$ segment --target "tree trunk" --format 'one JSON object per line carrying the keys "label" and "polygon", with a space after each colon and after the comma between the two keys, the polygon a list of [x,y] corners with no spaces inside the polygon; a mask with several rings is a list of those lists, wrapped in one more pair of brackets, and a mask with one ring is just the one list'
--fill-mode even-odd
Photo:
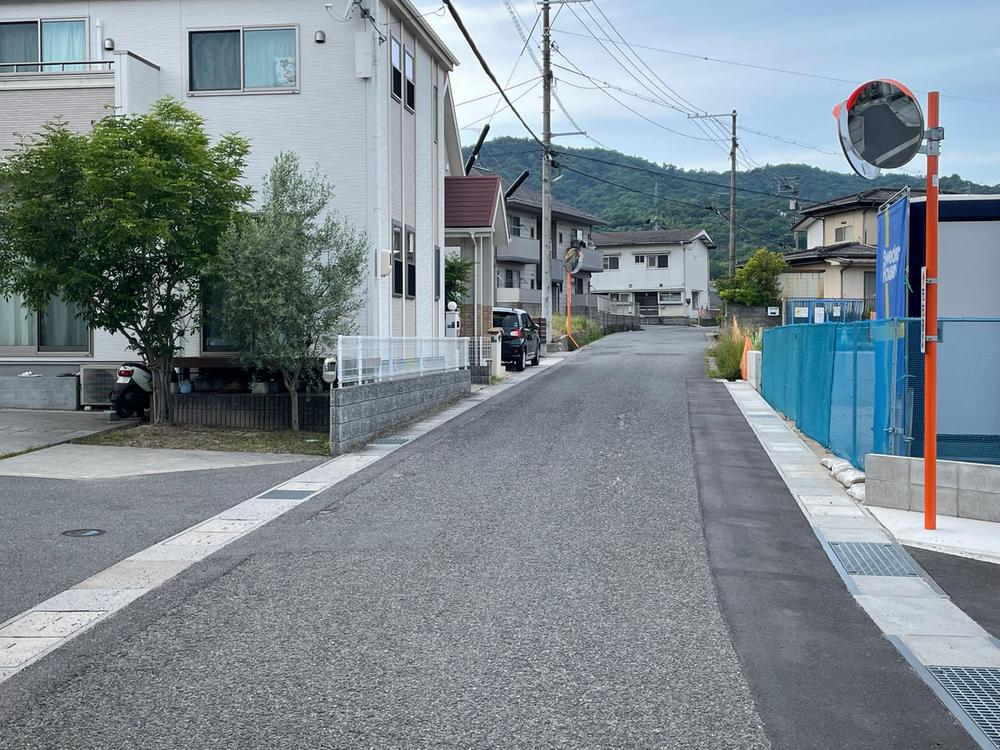
{"label": "tree trunk", "polygon": [[298,400],[298,391],[297,391],[301,370],[298,370],[293,373],[282,372],[282,374],[285,386],[289,393],[291,429],[296,432],[300,431],[299,411]]}
{"label": "tree trunk", "polygon": [[152,421],[157,424],[173,424],[173,413],[170,407],[169,388],[173,366],[173,356],[164,356],[153,367]]}

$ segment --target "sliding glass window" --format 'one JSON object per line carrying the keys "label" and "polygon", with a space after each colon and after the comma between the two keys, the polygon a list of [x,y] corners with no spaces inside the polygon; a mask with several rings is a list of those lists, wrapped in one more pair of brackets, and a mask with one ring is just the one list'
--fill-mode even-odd
{"label": "sliding glass window", "polygon": [[[86,22],[83,18],[0,23],[0,73],[49,72],[78,71],[87,69],[83,63],[87,57],[87,41]],[[39,62],[52,64],[39,66]]]}
{"label": "sliding glass window", "polygon": [[277,28],[192,31],[189,35],[189,90],[194,93],[228,92],[295,91],[298,85],[297,32],[295,28]]}

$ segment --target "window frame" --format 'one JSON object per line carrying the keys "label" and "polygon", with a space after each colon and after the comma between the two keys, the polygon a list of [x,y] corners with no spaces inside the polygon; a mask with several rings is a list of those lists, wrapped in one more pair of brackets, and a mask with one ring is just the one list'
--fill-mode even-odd
{"label": "window frame", "polygon": [[441,300],[442,290],[442,276],[443,272],[442,251],[440,245],[434,245],[435,259],[435,293],[434,297],[435,301]]}
{"label": "window frame", "polygon": [[[402,102],[403,91],[402,76],[402,42],[394,34],[390,34],[390,43],[388,52],[389,56],[390,82],[390,92],[392,97],[398,101]],[[394,51],[398,51],[398,63],[394,62],[393,55]],[[398,83],[398,94],[397,91],[397,81]]]}
{"label": "window frame", "polygon": [[646,254],[634,254],[634,264],[641,264],[645,265],[646,261]]}
{"label": "window frame", "polygon": [[[658,291],[658,304],[662,305],[683,304],[684,302],[683,292],[678,290]],[[676,299],[670,299],[671,295],[677,295]]]}
{"label": "window frame", "polygon": [[[255,24],[242,26],[237,25],[231,26],[194,27],[186,28],[187,42],[185,49],[186,63],[186,92],[188,97],[219,96],[276,95],[301,94],[301,29],[299,24]],[[295,63],[296,81],[294,86],[283,87],[246,87],[245,32],[266,31],[268,30],[292,30],[295,36]],[[207,32],[239,32],[240,48],[239,69],[240,89],[199,90],[192,89],[193,61],[191,42],[192,35]]]}
{"label": "window frame", "polygon": [[[854,231],[853,230],[853,224],[839,226],[834,228],[834,243],[847,242],[852,241],[852,236],[847,233]],[[841,239],[837,239],[837,234],[843,231],[847,238]]]}
{"label": "window frame", "polygon": [[[403,45],[403,56],[402,60],[403,66],[403,103],[407,111],[414,113],[415,111],[416,88],[415,83],[415,54],[405,45]],[[407,64],[409,62],[410,74],[407,71]]]}
{"label": "window frame", "polygon": [[[669,253],[659,253],[657,254],[652,254],[646,255],[646,262],[647,268],[654,270],[666,269],[669,268]],[[662,258],[666,259],[666,262],[662,265],[660,265],[660,259]]]}
{"label": "window frame", "polygon": [[[42,24],[46,22],[63,22],[82,21],[84,25],[84,42],[85,50],[89,50],[91,31],[89,16],[58,16],[48,17],[36,16],[38,17],[5,18],[0,21],[0,25],[33,23],[36,27],[36,61],[28,61],[21,63],[0,63],[0,76],[27,73],[41,73],[92,72],[88,67],[81,71],[47,70],[42,69],[47,66],[56,66],[69,63],[81,63],[92,62],[88,60],[57,62],[46,62],[42,60],[43,49],[42,42]],[[17,66],[29,66],[37,68],[36,70],[18,71]],[[7,69],[14,66],[13,71]],[[89,57],[89,51],[84,56]]]}
{"label": "window frame", "polygon": [[404,297],[407,299],[416,299],[416,290],[417,282],[416,275],[417,271],[416,254],[416,239],[415,228],[406,224],[404,235],[404,270],[405,274],[404,281]]}
{"label": "window frame", "polygon": [[42,329],[43,321],[43,313],[33,309],[30,313],[33,317],[31,324],[34,336],[34,343],[26,345],[0,345],[0,356],[34,357],[43,355],[48,356],[57,356],[77,357],[82,354],[88,357],[93,356],[94,346],[94,328],[87,323],[87,330],[86,343],[78,346],[55,346],[42,344],[43,333]]}
{"label": "window frame", "polygon": [[[603,270],[607,271],[616,270],[620,270],[620,255],[615,254],[613,255],[604,255],[602,262]],[[612,261],[615,265],[612,269],[611,265]]]}
{"label": "window frame", "polygon": [[[391,282],[392,296],[398,298],[403,298],[405,290],[405,269],[403,261],[403,226],[394,220],[392,227],[392,269]],[[397,291],[397,276],[398,278],[398,287],[399,291]]]}

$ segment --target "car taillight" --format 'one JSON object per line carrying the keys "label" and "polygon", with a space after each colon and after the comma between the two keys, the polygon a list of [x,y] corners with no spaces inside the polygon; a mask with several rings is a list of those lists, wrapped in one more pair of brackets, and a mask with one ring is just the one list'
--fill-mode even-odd
{"label": "car taillight", "polygon": [[521,330],[516,328],[510,331],[510,336],[517,338],[522,336]]}
{"label": "car taillight", "polygon": [[117,373],[119,377],[132,377],[134,373],[134,370],[129,368],[120,368]]}

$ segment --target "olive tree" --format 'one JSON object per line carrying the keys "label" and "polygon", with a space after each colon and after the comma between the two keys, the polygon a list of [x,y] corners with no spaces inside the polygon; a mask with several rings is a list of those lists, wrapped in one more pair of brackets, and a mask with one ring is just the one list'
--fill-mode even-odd
{"label": "olive tree", "polygon": [[304,376],[322,357],[335,349],[337,334],[353,334],[362,301],[360,290],[365,271],[369,246],[367,238],[332,208],[333,188],[316,169],[303,174],[296,154],[284,153],[277,157],[265,181],[260,209],[239,219],[224,236],[215,274],[223,294],[220,316],[223,337],[238,351],[237,357],[247,368],[279,370],[290,396],[292,430],[299,430],[298,390]]}
{"label": "olive tree", "polygon": [[160,100],[146,115],[109,116],[97,122],[89,133],[76,134],[60,121],[48,124],[41,133],[27,139],[0,166],[0,293],[22,295],[29,308],[43,312],[53,294],[74,305],[90,327],[119,333],[154,373],[153,419],[159,422],[172,421],[167,394],[175,357],[185,337],[196,328],[203,278],[217,252],[220,238],[252,193],[241,181],[249,146],[245,140],[229,134],[212,144],[200,117],[173,99]]}

